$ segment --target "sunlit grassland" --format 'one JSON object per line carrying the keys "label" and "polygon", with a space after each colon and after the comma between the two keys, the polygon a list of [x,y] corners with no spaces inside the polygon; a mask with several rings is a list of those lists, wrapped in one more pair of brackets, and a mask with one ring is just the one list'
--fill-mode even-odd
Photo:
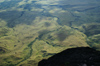
{"label": "sunlit grassland", "polygon": [[[65,6],[67,5],[63,6],[67,8],[59,7],[56,5],[42,8],[42,7],[39,5],[44,3],[39,3],[37,4],[32,2],[36,1],[38,0],[15,0],[8,6],[4,7],[3,5],[1,6],[0,7],[0,30],[0,65],[7,66],[15,65],[20,66],[18,65],[25,66],[37,66],[38,62],[43,59],[46,59],[51,56],[64,50],[69,48],[80,47],[85,47],[90,45],[92,47],[99,50],[100,46],[99,37],[99,19],[100,21],[99,13],[100,15],[98,8],[93,9],[84,11],[84,10],[95,6],[87,6],[89,7],[83,6],[75,6],[68,8]],[[6,2],[5,5],[7,5],[11,2]],[[88,37],[88,33],[92,35]],[[46,0],[44,1],[40,1],[45,3],[46,1]],[[97,22],[97,24],[92,24],[95,22]],[[78,4],[73,2],[72,4]],[[66,2],[68,3],[68,2],[70,3],[70,1]],[[84,4],[84,2],[81,3]],[[92,27],[94,26],[95,28]],[[53,3],[53,0],[52,1]],[[87,24],[84,24],[85,23]],[[98,33],[95,33],[96,32]]]}
{"label": "sunlit grassland", "polygon": [[[82,33],[67,26],[62,26],[62,27],[57,23],[57,19],[59,18],[45,17],[36,17],[33,21],[31,25],[22,24],[16,25],[16,26],[12,28],[8,28],[9,30],[7,34],[7,36],[4,36],[0,38],[1,42],[0,46],[5,48],[7,49],[9,53],[5,52],[7,53],[2,53],[0,56],[1,58],[2,56],[1,63],[4,64],[8,64],[8,65],[13,63],[14,64],[22,65],[23,66],[32,65],[37,66],[37,64],[41,59],[50,57],[51,56],[55,54],[56,53],[61,52],[61,51],[66,49],[68,48],[84,46],[88,46],[86,42],[85,43],[85,38],[86,36]],[[30,56],[31,49],[28,45],[33,41],[35,40],[36,38],[36,41],[31,45],[32,47],[32,52]],[[60,38],[60,35],[62,35],[64,36]],[[34,63],[33,63],[29,61],[34,61]],[[40,58],[40,59],[38,58],[39,56]],[[6,61],[4,60],[5,58],[6,60]]]}
{"label": "sunlit grassland", "polygon": [[[87,43],[85,41],[86,36],[82,33],[76,30],[70,28],[70,27],[65,26],[60,28],[59,29],[44,35],[43,36],[41,39],[45,41],[51,45],[57,46],[55,45],[61,46],[65,46],[70,47],[72,44],[72,46],[77,45],[75,46],[81,46],[82,45],[87,46]],[[80,44],[81,45],[79,45],[79,44]]]}
{"label": "sunlit grassland", "polygon": [[[34,26],[34,25],[30,25],[31,26],[23,24],[22,25],[18,25],[15,27],[11,29],[11,27],[9,33],[8,31],[8,36],[4,36],[0,38],[2,41],[0,41],[1,42],[0,46],[5,48],[10,51],[10,53],[6,53],[1,55],[2,58],[3,56],[6,57],[10,57],[12,55],[16,57],[18,56],[18,57],[22,59],[18,59],[18,61],[14,62],[14,59],[10,60],[12,59],[8,59],[8,60],[4,62],[7,64],[9,60],[11,63],[17,64],[15,63],[19,61],[26,57],[30,49],[28,49],[27,45],[32,41],[38,36],[38,33],[41,29],[41,31],[48,28],[45,27],[45,22],[42,24],[41,25],[43,25],[39,27],[37,27],[36,26],[38,26],[41,24],[38,24],[36,25],[35,26],[35,27]],[[46,19],[48,20],[43,19],[43,21],[46,21],[46,22],[50,20]],[[54,21],[50,21],[51,23],[55,21],[56,22],[53,18]],[[50,26],[48,29],[50,30]],[[51,29],[52,31],[53,26]],[[49,24],[52,25],[54,24]],[[41,23],[43,22],[39,22]]]}

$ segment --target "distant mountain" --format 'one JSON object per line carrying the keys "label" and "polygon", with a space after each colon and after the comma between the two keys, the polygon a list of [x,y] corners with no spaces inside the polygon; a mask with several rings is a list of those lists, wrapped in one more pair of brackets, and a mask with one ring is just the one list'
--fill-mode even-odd
{"label": "distant mountain", "polygon": [[46,60],[44,60],[40,61],[38,66],[100,66],[100,51],[97,51],[91,48],[87,47],[79,47],[77,48],[73,48],[65,50],[51,57]]}

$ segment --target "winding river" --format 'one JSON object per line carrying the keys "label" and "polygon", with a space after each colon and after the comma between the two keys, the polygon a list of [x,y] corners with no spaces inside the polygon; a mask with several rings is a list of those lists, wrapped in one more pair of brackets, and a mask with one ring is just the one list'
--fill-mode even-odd
{"label": "winding river", "polygon": [[33,52],[32,46],[34,43],[38,38],[39,37],[36,38],[31,42],[28,44],[28,46],[30,49],[29,53],[27,54],[25,58],[16,64],[15,63],[16,66],[22,62],[28,59],[32,56],[32,50]]}

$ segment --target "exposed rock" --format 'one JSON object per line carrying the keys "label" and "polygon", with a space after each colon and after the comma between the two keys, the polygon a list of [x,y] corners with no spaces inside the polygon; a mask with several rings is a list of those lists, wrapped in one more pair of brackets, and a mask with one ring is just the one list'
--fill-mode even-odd
{"label": "exposed rock", "polygon": [[97,51],[91,48],[87,47],[80,47],[76,48],[73,48],[62,51],[62,52],[55,55],[46,60],[43,60],[39,62],[38,66],[100,66],[100,51]]}

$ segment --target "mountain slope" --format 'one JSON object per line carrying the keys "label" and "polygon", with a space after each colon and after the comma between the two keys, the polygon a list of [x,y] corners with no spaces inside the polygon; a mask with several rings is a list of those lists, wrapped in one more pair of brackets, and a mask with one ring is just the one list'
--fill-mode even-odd
{"label": "mountain slope", "polygon": [[49,66],[47,65],[52,66],[99,66],[100,64],[100,59],[99,61],[100,57],[100,51],[97,51],[91,48],[87,47],[79,47],[77,48],[73,48],[65,50],[49,58],[50,59],[40,61],[38,66]]}

